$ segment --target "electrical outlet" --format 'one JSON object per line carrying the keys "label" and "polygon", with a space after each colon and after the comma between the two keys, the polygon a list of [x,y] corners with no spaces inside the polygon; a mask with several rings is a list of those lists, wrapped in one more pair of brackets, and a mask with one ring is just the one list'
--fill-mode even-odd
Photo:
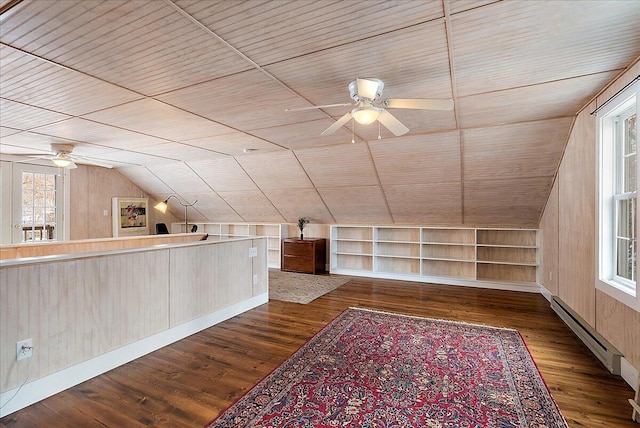
{"label": "electrical outlet", "polygon": [[253,247],[249,248],[249,256],[250,258],[257,257],[257,247]]}
{"label": "electrical outlet", "polygon": [[31,338],[16,342],[16,361],[19,361],[25,359],[31,358],[33,355],[33,342]]}

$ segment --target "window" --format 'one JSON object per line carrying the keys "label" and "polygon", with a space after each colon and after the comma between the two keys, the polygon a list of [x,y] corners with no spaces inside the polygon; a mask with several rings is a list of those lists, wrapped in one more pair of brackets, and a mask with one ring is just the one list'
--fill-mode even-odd
{"label": "window", "polygon": [[22,241],[47,240],[55,239],[56,213],[56,174],[39,173],[30,171],[26,172],[22,171],[22,202],[21,211],[23,236]]}
{"label": "window", "polygon": [[640,86],[636,81],[605,104],[598,112],[599,146],[598,179],[598,277],[596,283],[597,288],[626,304],[635,308],[640,309],[640,301],[636,283],[637,259],[637,247],[636,240],[638,228],[637,195],[638,166],[636,160],[636,152],[638,128],[637,115],[638,93]]}
{"label": "window", "polygon": [[60,168],[42,165],[13,162],[3,162],[3,168],[8,167],[10,171],[9,180],[5,181],[2,188],[3,202],[10,201],[9,207],[2,212],[7,220],[3,227],[3,243],[38,242],[43,241],[68,239],[66,231],[69,225],[64,223],[68,217],[64,215],[68,210],[68,202],[69,182],[63,178],[69,172]]}

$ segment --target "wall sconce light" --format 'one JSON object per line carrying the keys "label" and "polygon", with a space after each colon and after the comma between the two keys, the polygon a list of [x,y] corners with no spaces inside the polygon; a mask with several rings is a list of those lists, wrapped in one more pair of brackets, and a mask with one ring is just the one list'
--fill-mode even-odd
{"label": "wall sconce light", "polygon": [[153,207],[164,214],[167,210],[168,204],[169,199],[173,197],[184,207],[185,212],[184,216],[185,220],[185,233],[189,233],[188,224],[188,208],[193,206],[199,201],[197,200],[190,204],[182,202],[178,197],[174,195],[170,195],[168,198],[161,202],[158,203]]}

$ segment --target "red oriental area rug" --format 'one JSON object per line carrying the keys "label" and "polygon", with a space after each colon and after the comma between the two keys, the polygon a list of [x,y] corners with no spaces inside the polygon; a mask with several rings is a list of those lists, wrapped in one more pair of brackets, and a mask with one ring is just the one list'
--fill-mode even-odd
{"label": "red oriental area rug", "polygon": [[287,360],[211,423],[208,427],[298,428],[305,427],[439,427],[563,427],[567,425],[534,363],[519,333],[513,330],[350,308],[342,313]]}

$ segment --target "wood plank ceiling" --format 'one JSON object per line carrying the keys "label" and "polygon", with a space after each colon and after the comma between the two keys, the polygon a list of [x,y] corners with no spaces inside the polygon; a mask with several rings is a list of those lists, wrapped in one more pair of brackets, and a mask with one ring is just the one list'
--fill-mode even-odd
{"label": "wood plank ceiling", "polygon": [[[640,2],[634,1],[350,0],[250,0],[246,1],[196,0],[0,0],[0,154],[49,153],[51,142],[73,143],[74,153],[113,164],[119,172],[159,200],[175,193],[187,201],[199,200],[190,218],[195,221],[294,222],[303,215],[318,223],[366,223],[537,226],[576,112],[640,55]],[[400,138],[375,125],[356,125],[353,145],[351,123],[329,137],[319,134],[350,108],[344,107],[285,113],[285,109],[350,101],[347,85],[357,77],[375,77],[385,81],[384,98],[454,98],[454,111],[392,110],[411,131]]]}

